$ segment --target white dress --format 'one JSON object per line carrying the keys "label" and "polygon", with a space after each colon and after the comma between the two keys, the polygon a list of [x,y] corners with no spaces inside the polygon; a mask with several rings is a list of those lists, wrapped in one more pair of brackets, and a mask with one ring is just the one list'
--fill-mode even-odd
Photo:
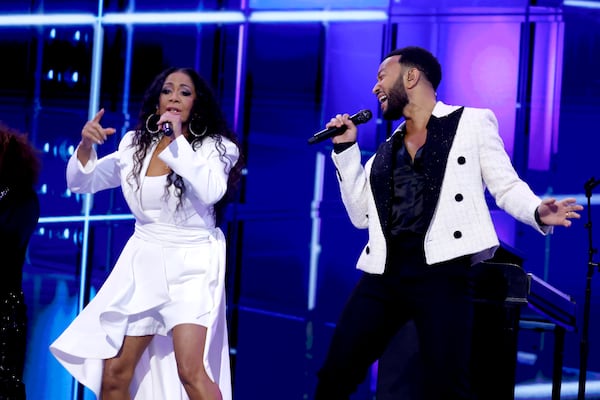
{"label": "white dress", "polygon": [[[192,323],[207,326],[204,363],[207,373],[219,386],[224,400],[231,400],[231,383],[227,329],[225,317],[225,239],[221,230],[215,227],[211,206],[225,193],[229,168],[238,159],[237,147],[224,138],[229,165],[224,167],[212,140],[208,140],[195,152],[182,136],[172,143],[158,156],[183,178],[186,185],[186,197],[178,210],[177,199],[172,192],[158,203],[149,201],[143,190],[135,190],[126,180],[132,164],[131,131],[122,140],[118,151],[98,160],[95,151],[85,168],[73,155],[67,168],[67,180],[72,192],[89,193],[121,185],[128,204],[136,219],[135,232],[128,241],[108,278],[92,300],[50,347],[50,351],[75,378],[99,396],[104,359],[116,356],[125,336],[155,335],[136,368],[130,392],[134,400],[188,400],[178,376],[170,330],[179,323]],[[145,176],[152,148],[142,167],[142,188],[158,178]]]}

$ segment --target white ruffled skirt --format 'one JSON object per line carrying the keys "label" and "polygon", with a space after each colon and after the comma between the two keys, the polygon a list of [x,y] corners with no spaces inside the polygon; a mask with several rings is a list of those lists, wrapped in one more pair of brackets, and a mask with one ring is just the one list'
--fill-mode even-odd
{"label": "white ruffled skirt", "polygon": [[189,400],[178,377],[170,329],[181,323],[199,324],[208,327],[204,353],[204,366],[209,376],[218,384],[224,400],[231,400],[231,383],[227,329],[225,314],[225,237],[219,228],[212,230],[184,228],[157,223],[143,225],[137,224],[133,236],[129,239],[112,271],[96,295],[60,336],[50,345],[50,351],[76,379],[99,396],[104,359],[115,357],[121,346],[125,335],[134,336],[155,335],[136,368],[130,391],[133,400]]}

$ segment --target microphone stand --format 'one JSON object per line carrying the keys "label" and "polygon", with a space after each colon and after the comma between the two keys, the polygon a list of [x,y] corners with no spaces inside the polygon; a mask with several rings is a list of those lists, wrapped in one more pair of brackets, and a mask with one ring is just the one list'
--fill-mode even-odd
{"label": "microphone stand", "polygon": [[586,283],[584,309],[583,322],[580,345],[580,364],[579,377],[578,400],[585,400],[585,389],[587,373],[587,364],[589,349],[588,337],[591,294],[591,289],[592,277],[594,269],[600,265],[592,261],[597,249],[593,248],[592,233],[591,203],[592,189],[599,185],[600,181],[596,180],[592,177],[584,184],[585,192],[587,199],[587,209],[588,221],[585,226],[588,231],[588,269],[586,279]]}

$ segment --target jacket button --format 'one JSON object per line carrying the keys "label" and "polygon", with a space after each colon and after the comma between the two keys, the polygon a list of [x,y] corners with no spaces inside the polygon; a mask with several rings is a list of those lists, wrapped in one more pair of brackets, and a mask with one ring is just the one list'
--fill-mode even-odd
{"label": "jacket button", "polygon": [[461,202],[463,199],[463,195],[459,193],[455,195],[455,199],[457,202]]}
{"label": "jacket button", "polygon": [[457,159],[458,164],[462,165],[466,163],[466,161],[465,157],[461,156]]}
{"label": "jacket button", "polygon": [[459,231],[455,231],[453,234],[454,238],[458,239],[462,237],[462,233]]}
{"label": "jacket button", "polygon": [[368,254],[370,253],[370,249],[369,246],[366,246],[366,250],[365,248],[366,254]]}

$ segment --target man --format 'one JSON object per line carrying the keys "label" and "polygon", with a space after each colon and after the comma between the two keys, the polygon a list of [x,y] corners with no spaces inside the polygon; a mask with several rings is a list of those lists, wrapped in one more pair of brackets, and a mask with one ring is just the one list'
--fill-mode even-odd
{"label": "man", "polygon": [[357,129],[347,114],[338,115],[327,124],[327,128],[347,126],[345,133],[333,138],[334,150],[332,154],[344,204],[352,223],[359,228],[368,229],[369,239],[356,265],[364,272],[348,301],[336,327],[327,357],[319,373],[315,400],[348,399],[365,377],[371,364],[378,359],[395,333],[410,319],[415,322],[424,372],[423,397],[428,400],[473,399],[469,370],[473,308],[468,270],[470,265],[492,257],[499,244],[484,196],[486,186],[499,206],[518,220],[545,234],[551,233],[554,225],[569,226],[582,208],[572,197],[560,201],[550,198],[541,201],[515,173],[498,132],[497,121],[491,110],[446,105],[436,99],[436,90],[441,80],[441,65],[431,53],[419,47],[407,47],[390,52],[380,64],[373,92],[378,97],[384,119],[395,120],[404,117],[405,121],[363,167],[357,141]]}

